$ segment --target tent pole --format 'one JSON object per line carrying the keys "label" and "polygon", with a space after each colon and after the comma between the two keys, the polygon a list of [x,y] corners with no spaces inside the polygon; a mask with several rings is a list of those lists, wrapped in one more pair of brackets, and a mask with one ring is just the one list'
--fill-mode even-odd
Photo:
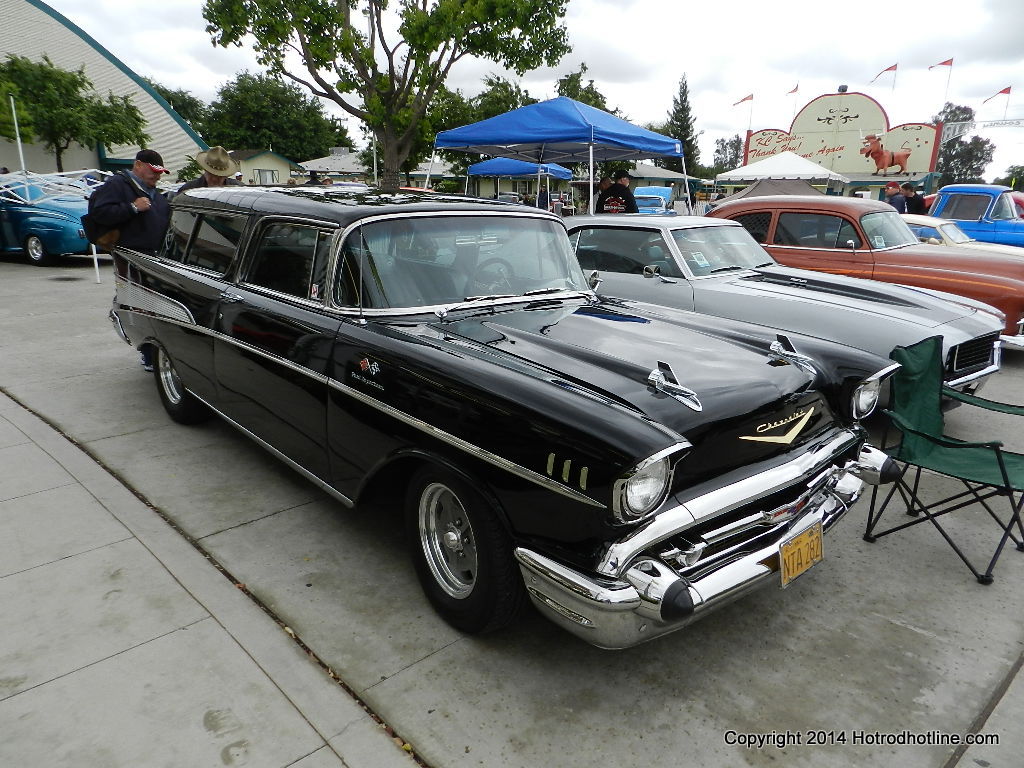
{"label": "tent pole", "polygon": [[680,158],[683,171],[686,198],[685,198],[687,214],[694,215],[694,212],[691,205],[691,196],[688,176],[686,168],[685,156],[681,156]]}
{"label": "tent pole", "polygon": [[593,142],[588,145],[589,151],[589,194],[588,211],[590,215],[594,215],[595,211],[594,169]]}

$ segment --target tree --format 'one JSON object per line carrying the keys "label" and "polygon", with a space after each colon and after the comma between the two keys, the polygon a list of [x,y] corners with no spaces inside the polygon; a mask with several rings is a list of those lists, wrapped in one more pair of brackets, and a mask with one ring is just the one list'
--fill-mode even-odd
{"label": "tree", "polygon": [[63,172],[63,155],[73,142],[90,148],[100,145],[145,144],[150,137],[144,132],[145,120],[129,96],[117,97],[110,92],[105,100],[97,93],[81,67],[73,72],[57,68],[45,54],[42,62],[34,62],[26,57],[8,54],[7,61],[0,65],[0,81],[11,82],[20,96],[19,101],[30,118],[33,136],[43,142],[47,150],[54,153],[57,170]]}
{"label": "tree", "polygon": [[533,97],[517,83],[495,74],[489,74],[483,81],[485,89],[472,100],[473,118],[470,122],[485,120],[527,105],[537,103],[538,100]]}
{"label": "tree", "polygon": [[[17,86],[12,82],[0,75],[0,137],[14,142],[19,134],[33,136],[31,118],[25,107],[21,102]],[[15,117],[10,108],[12,95],[14,99],[14,108],[17,118],[17,131],[15,127]]]}
{"label": "tree", "polygon": [[[960,182],[980,182],[985,168],[992,160],[995,147],[989,140],[973,135],[968,141],[960,138],[945,142],[940,148],[936,169],[940,173],[939,186]],[[955,122],[974,122],[974,112],[970,107],[956,105],[947,102],[938,115],[933,118],[934,122],[950,123]]]}
{"label": "tree", "polygon": [[171,107],[192,129],[201,134],[203,133],[205,120],[208,107],[202,100],[196,97],[189,91],[181,89],[170,89],[157,83],[149,78],[143,78]]}
{"label": "tree", "polygon": [[[469,55],[491,60],[520,75],[542,64],[554,65],[569,49],[566,29],[559,24],[569,0],[401,0],[397,8],[399,40],[391,40],[382,16],[389,3],[385,0],[206,0],[203,12],[215,44],[223,46],[248,44],[251,34],[260,64],[309,88],[312,93],[332,101],[369,126],[377,140],[382,159],[384,187],[397,187],[401,169],[420,137],[422,120],[454,64]],[[365,21],[357,13],[358,27],[351,22],[354,9],[361,8]]]}
{"label": "tree", "polygon": [[1008,186],[1015,190],[1024,190],[1024,166],[1018,165],[1007,167],[1004,177],[995,179],[993,183]]}
{"label": "tree", "polygon": [[701,132],[694,132],[694,119],[690,109],[687,79],[685,73],[680,79],[677,93],[673,100],[672,110],[668,113],[666,122],[659,132],[681,141],[683,146],[683,158],[673,157],[658,158],[655,162],[661,167],[681,173],[684,171],[684,161],[691,174],[695,174],[700,166],[700,153],[697,140]]}
{"label": "tree", "polygon": [[278,154],[297,162],[328,155],[332,146],[352,145],[342,124],[328,118],[320,101],[303,93],[297,86],[272,75],[243,72],[234,80],[221,87],[214,102],[210,105],[204,125],[206,142],[234,149],[271,149]]}
{"label": "tree", "polygon": [[728,139],[716,139],[713,160],[713,167],[714,175],[737,168],[741,165],[743,156],[743,139],[737,134]]}
{"label": "tree", "polygon": [[583,84],[583,77],[588,70],[586,63],[581,63],[580,69],[556,80],[556,91],[559,96],[564,96],[621,117],[618,107],[613,110],[608,107],[606,97],[596,88],[592,79],[588,80],[586,85]]}

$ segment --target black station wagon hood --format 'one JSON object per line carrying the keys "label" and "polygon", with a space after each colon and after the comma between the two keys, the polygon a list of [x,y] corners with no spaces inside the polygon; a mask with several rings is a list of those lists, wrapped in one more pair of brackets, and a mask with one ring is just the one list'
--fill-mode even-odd
{"label": "black station wagon hood", "polygon": [[[650,314],[628,312],[608,304],[601,304],[500,312],[443,323],[443,332],[480,343],[518,359],[522,364],[539,367],[638,410],[650,418],[693,440],[705,425],[746,414],[775,411],[780,401],[807,389],[813,377],[797,366],[779,361],[770,362],[763,351],[729,341],[686,322]],[[648,380],[660,363],[667,363],[681,385],[693,392],[700,404],[700,411],[657,389]],[[713,326],[716,319],[701,317],[701,322]]]}

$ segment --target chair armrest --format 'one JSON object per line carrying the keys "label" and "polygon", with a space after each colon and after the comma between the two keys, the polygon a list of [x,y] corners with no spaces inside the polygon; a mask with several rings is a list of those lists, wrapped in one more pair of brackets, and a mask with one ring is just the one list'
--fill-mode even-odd
{"label": "chair armrest", "polygon": [[943,395],[967,404],[987,409],[1012,415],[1024,416],[1024,406],[1009,404],[983,398],[976,395],[967,394],[948,387],[944,386],[942,392]]}
{"label": "chair armrest", "polygon": [[913,434],[940,446],[954,448],[989,448],[994,450],[1002,448],[1003,443],[1000,441],[976,442],[967,442],[950,439],[944,436],[935,436],[921,431],[912,426],[909,422],[897,413],[884,409],[885,413],[901,431]]}

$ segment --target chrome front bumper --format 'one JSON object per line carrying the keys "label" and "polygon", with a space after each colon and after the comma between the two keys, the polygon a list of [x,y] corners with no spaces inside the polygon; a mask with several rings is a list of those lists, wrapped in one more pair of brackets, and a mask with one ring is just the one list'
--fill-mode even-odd
{"label": "chrome front bumper", "polygon": [[[838,469],[819,461],[808,474],[805,455],[788,464],[738,482],[658,515],[652,523],[612,546],[594,574],[583,573],[532,550],[518,547],[515,551],[529,595],[540,612],[559,625],[597,647],[615,650],[630,647],[679,629],[754,589],[768,584],[773,577],[778,579],[780,543],[819,523],[827,532],[861,495],[866,481],[875,484],[888,479],[891,462],[882,452],[866,445],[857,459]],[[680,574],[678,565],[649,554],[654,547],[713,513],[708,504],[722,512],[727,499],[733,500],[732,508],[755,499],[751,482],[761,480],[759,497],[773,492],[780,480],[793,473],[816,481],[815,490],[791,521],[774,529],[769,541],[757,549],[697,571],[693,579]],[[817,458],[839,453],[843,438],[836,438],[816,450]]]}
{"label": "chrome front bumper", "polygon": [[1024,349],[1024,333],[1015,336],[1003,335],[1000,338],[1001,342],[1005,345],[1018,348],[1019,349]]}

